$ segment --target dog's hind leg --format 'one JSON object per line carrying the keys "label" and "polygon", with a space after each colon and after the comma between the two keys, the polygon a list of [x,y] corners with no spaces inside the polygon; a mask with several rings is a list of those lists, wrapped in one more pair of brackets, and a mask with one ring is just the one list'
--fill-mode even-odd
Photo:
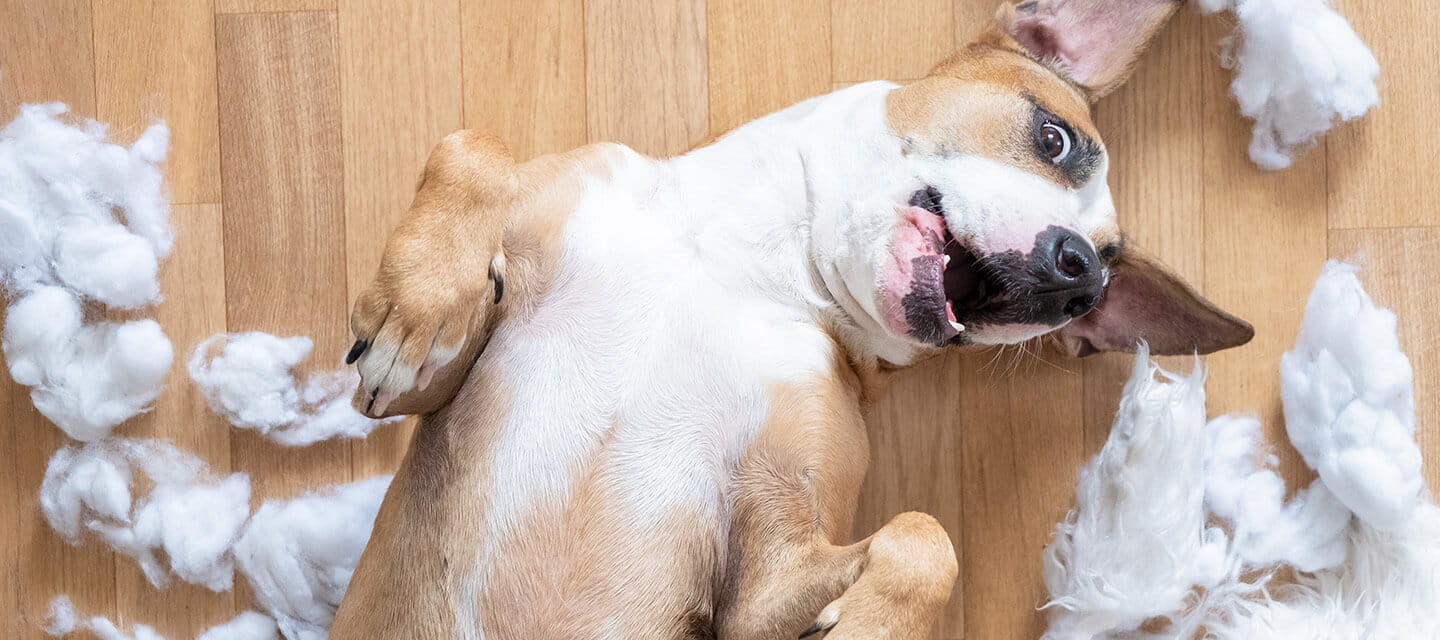
{"label": "dog's hind leg", "polygon": [[926,638],[948,600],[959,568],[947,533],[933,517],[919,513],[901,513],[870,537],[850,545],[836,544],[848,538],[861,480],[864,474],[869,447],[855,392],[844,384],[828,381],[779,393],[771,400],[772,412],[765,429],[742,460],[736,476],[736,495],[725,584],[716,616],[717,636],[723,640],[792,640],[803,635],[813,638]]}
{"label": "dog's hind leg", "polygon": [[737,640],[813,638],[839,639],[928,638],[950,596],[958,570],[955,553],[946,532],[934,518],[924,513],[901,513],[867,539],[848,546],[835,546],[819,543],[781,553],[797,562],[784,561],[735,584],[734,599],[722,614],[719,638]]}

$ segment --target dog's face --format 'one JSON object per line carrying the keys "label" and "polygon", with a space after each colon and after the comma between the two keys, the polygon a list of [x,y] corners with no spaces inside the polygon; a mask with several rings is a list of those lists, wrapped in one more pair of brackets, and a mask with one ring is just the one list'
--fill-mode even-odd
{"label": "dog's face", "polygon": [[1125,246],[1107,182],[1109,156],[1091,117],[1091,102],[1122,82],[1140,51],[1175,8],[1173,0],[1052,0],[1002,7],[995,26],[975,42],[936,67],[928,77],[893,91],[887,99],[888,132],[900,140],[909,185],[889,200],[849,208],[842,226],[863,231],[831,235],[849,246],[834,251],[851,297],[887,340],[908,340],[917,348],[1018,343],[1059,329],[1062,341],[1078,356],[1102,350],[1130,350],[1143,338],[1158,353],[1209,351],[1249,341],[1250,327],[1209,304],[1162,268]]}

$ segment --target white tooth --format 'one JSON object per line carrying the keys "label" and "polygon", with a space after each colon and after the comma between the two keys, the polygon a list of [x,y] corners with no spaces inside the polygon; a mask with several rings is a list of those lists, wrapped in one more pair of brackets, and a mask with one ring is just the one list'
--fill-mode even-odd
{"label": "white tooth", "polygon": [[963,324],[957,322],[952,320],[953,321],[949,321],[951,326],[958,332],[964,332],[965,328]]}
{"label": "white tooth", "polygon": [[943,265],[947,266],[951,262],[951,258],[948,254],[944,254],[943,257]]}

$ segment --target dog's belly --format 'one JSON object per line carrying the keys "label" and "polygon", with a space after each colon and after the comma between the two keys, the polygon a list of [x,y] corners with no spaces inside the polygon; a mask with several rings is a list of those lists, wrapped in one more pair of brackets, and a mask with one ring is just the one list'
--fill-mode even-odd
{"label": "dog's belly", "polygon": [[640,209],[626,210],[622,199],[592,198],[606,204],[581,207],[566,229],[564,259],[556,283],[525,321],[499,326],[473,375],[502,388],[509,404],[500,427],[488,436],[477,486],[482,497],[475,564],[463,584],[459,622],[492,637],[636,638],[683,637],[705,631],[725,563],[732,470],[766,419],[771,391],[778,384],[826,374],[831,368],[832,343],[808,316],[725,281],[727,265],[712,266],[690,239],[673,236]]}

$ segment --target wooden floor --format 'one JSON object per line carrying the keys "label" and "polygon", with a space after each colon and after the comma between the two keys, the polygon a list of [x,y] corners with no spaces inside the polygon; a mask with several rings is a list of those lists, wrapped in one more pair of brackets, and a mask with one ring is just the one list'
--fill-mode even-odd
{"label": "wooden floor", "polygon": [[[174,133],[169,175],[179,240],[162,276],[166,299],[157,314],[181,354],[212,331],[247,330],[313,335],[328,367],[347,345],[347,304],[372,273],[386,232],[407,203],[426,152],[441,135],[463,126],[498,130],[522,156],[571,148],[591,140],[617,140],[655,154],[675,153],[760,114],[858,80],[915,78],[976,31],[998,0],[0,0],[0,106],[7,121],[19,102],[61,100],[130,139],[155,116],[167,119]],[[1291,344],[1309,287],[1326,258],[1362,255],[1372,292],[1400,313],[1404,342],[1416,366],[1422,442],[1435,483],[1440,450],[1440,340],[1434,282],[1440,278],[1440,173],[1434,118],[1440,16],[1423,0],[1335,0],[1373,45],[1383,66],[1382,107],[1365,121],[1343,127],[1286,172],[1260,173],[1245,158],[1248,130],[1229,98],[1214,46],[1228,26],[1186,14],[1164,35],[1131,84],[1099,105],[1099,122],[1113,157],[1112,186],[1127,230],[1224,306],[1256,323],[1255,343],[1210,359],[1211,411],[1255,411],[1279,434],[1277,357]],[[1103,442],[1127,362],[1119,357],[1052,363],[981,356],[930,363],[906,374],[872,421],[873,462],[856,532],[866,534],[900,510],[920,509],[941,518],[961,553],[961,577],[939,638],[1036,638],[1041,628],[1040,551],[1072,497],[1076,470]],[[152,624],[173,640],[184,639],[250,605],[248,592],[213,594],[196,587],[149,588],[133,563],[95,544],[73,549],[57,539],[40,518],[35,499],[45,463],[64,438],[33,411],[24,390],[0,378],[0,637],[36,637],[47,600],[70,593],[83,611]],[[156,411],[120,429],[124,435],[169,437],[206,458],[215,469],[251,472],[259,496],[285,496],[315,486],[390,470],[401,454],[403,428],[362,441],[283,450],[211,417],[177,369]]]}

